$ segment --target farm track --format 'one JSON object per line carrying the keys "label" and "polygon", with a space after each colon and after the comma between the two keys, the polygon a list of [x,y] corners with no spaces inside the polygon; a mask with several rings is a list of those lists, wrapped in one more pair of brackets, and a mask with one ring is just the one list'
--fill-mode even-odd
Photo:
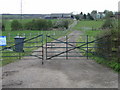
{"label": "farm track", "polygon": [[[17,62],[12,63],[2,67],[2,84],[3,88],[118,88],[118,74],[111,70],[111,69],[96,63],[96,62],[92,60],[87,60],[85,57],[85,60],[81,60],[81,57],[79,57],[79,60],[48,60],[44,60],[44,65],[41,64],[41,60],[33,57],[30,58],[21,60]],[[69,39],[68,40],[72,42],[72,41],[76,41],[76,40],[81,33],[80,31],[73,31],[72,33],[68,35]],[[64,37],[62,37],[58,39],[61,40],[65,41]],[[59,45],[57,46],[61,46],[63,45]]]}

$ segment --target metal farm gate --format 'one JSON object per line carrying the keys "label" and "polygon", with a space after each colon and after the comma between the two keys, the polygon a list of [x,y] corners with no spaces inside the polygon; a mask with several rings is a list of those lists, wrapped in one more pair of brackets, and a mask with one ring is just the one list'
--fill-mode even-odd
{"label": "metal farm gate", "polygon": [[[11,61],[16,60],[20,60],[20,59],[25,60],[29,60],[33,59],[31,60],[40,59],[42,60],[42,64],[43,62],[44,56],[43,56],[44,54],[43,53],[44,49],[43,51],[44,47],[43,49],[44,42],[43,39],[43,35],[41,34],[42,35],[38,35],[31,38],[31,37],[24,40],[20,40],[21,38],[21,36],[17,36],[18,39],[16,40],[15,41],[17,41],[17,42],[13,42],[14,41],[15,40],[11,40],[13,41],[11,42],[9,41],[7,41],[8,45],[4,47],[3,46],[1,50],[0,50],[2,53],[2,61],[5,60],[9,60]],[[10,43],[10,46],[8,46],[9,44]],[[13,45],[11,45],[11,43],[12,43]],[[17,40],[19,39],[19,41]],[[13,43],[16,43],[14,44]]]}
{"label": "metal farm gate", "polygon": [[[46,35],[46,60],[79,60],[83,59],[85,60],[89,58],[89,57],[93,57],[93,55],[95,55],[101,57],[107,57],[102,55],[101,55],[95,52],[95,49],[100,48],[108,48],[106,47],[98,47],[97,48],[96,43],[105,43],[103,42],[96,42],[101,39],[103,38],[101,38],[94,40],[93,41],[93,37],[89,37],[87,34],[86,36],[84,35],[79,36],[81,37],[81,41],[73,40],[75,35],[67,36],[65,36],[61,38],[57,39],[56,36],[52,35]],[[52,42],[49,42],[50,38]],[[73,36],[72,37],[72,38],[69,37]]]}
{"label": "metal farm gate", "polygon": [[[106,44],[103,42],[99,42],[97,41],[103,39],[101,38],[94,40],[93,41],[93,37],[89,37],[88,35],[81,35],[79,39],[79,41],[74,39],[75,37],[75,35],[60,36],[54,35],[38,35],[32,38],[26,39],[22,42],[13,45],[8,47],[8,46],[5,47],[1,50],[3,55],[2,56],[2,60],[7,60],[21,59],[25,60],[34,59],[36,59],[32,57],[35,57],[42,60],[42,65],[44,62],[44,60],[78,60],[85,59],[85,60],[89,58],[89,57],[93,57],[93,55],[101,57],[107,57],[100,54],[96,53],[96,49],[99,48],[104,49],[108,48],[106,46],[104,47],[98,47],[97,48],[96,43]],[[22,52],[18,52],[15,50],[17,45],[20,45],[22,43],[25,45],[23,47],[24,51]]]}

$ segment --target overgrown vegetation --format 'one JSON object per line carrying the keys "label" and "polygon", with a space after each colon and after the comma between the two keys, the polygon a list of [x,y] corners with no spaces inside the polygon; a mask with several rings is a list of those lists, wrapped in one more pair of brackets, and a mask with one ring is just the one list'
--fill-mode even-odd
{"label": "overgrown vegetation", "polygon": [[2,31],[5,31],[5,26],[6,25],[2,24]]}
{"label": "overgrown vegetation", "polygon": [[68,19],[53,20],[39,19],[24,19],[22,20],[18,19],[15,19],[11,20],[3,20],[4,25],[4,29],[3,30],[9,31],[7,30],[12,31],[10,30],[14,31],[18,30],[16,31],[21,30],[53,30],[54,28],[57,29],[68,29],[69,25],[71,24],[72,20]]}
{"label": "overgrown vegetation", "polygon": [[116,71],[120,72],[120,59],[119,55],[120,53],[119,49],[120,43],[119,44],[120,40],[120,35],[119,37],[120,33],[120,30],[119,32],[120,28],[116,25],[118,25],[117,22],[119,23],[117,20],[109,15],[108,16],[108,17],[103,25],[104,28],[108,28],[107,29],[103,29],[106,31],[100,34],[95,38],[103,38],[98,41],[99,42],[104,42],[100,44],[100,43],[95,44],[99,47],[106,47],[104,48],[100,48],[102,49],[98,48],[97,47],[96,52],[106,57],[105,59],[107,60],[97,60],[98,63],[104,64],[112,68]]}
{"label": "overgrown vegetation", "polygon": [[[99,39],[96,44],[89,44],[89,46],[93,46],[100,47],[102,48],[97,48],[93,49],[89,48],[89,51],[93,51],[97,53],[99,55],[103,57],[99,57],[95,55],[91,54],[89,54],[93,56],[91,58],[93,59],[100,64],[106,65],[107,66],[118,72],[120,72],[120,48],[119,50],[120,44],[120,35],[119,37],[120,33],[120,26],[119,28],[120,21],[118,20],[113,16],[110,15],[114,15],[110,12],[105,18],[105,20],[95,21],[79,21],[79,22],[74,29],[80,30],[82,31],[84,35],[92,36],[93,37],[92,40]],[[92,27],[88,29],[83,28],[80,27]],[[80,41],[85,37],[80,37],[82,38],[78,41]],[[95,30],[91,28],[94,26]],[[100,24],[99,22],[101,21],[102,23]],[[77,46],[79,46],[78,44]],[[85,53],[84,54],[85,56]]]}
{"label": "overgrown vegetation", "polygon": [[11,24],[11,29],[14,30],[22,30],[22,24],[17,20],[13,20]]}
{"label": "overgrown vegetation", "polygon": [[47,20],[43,19],[34,20],[36,19],[33,20],[30,22],[25,23],[24,28],[26,30],[47,30],[53,27],[52,21]]}
{"label": "overgrown vegetation", "polygon": [[68,20],[60,20],[62,21],[58,21],[54,23],[53,27],[56,28],[60,28],[65,29],[63,28],[68,29],[68,27],[71,22]]}

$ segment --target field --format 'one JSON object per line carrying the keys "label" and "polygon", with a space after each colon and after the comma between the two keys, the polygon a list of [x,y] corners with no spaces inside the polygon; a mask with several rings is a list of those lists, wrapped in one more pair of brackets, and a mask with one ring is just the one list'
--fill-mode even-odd
{"label": "field", "polygon": [[[100,35],[102,33],[106,32],[107,33],[106,29],[105,31],[99,28],[101,28],[101,27],[104,23],[105,22],[101,20],[99,21],[79,21],[78,23],[74,28],[74,29],[79,30],[83,32],[83,35],[87,36],[88,34],[89,39],[88,37],[89,41],[92,41],[96,39],[96,36]],[[89,57],[92,59],[96,61],[97,63],[102,64],[113,69],[115,71],[119,72],[120,70],[120,65],[116,59],[118,57],[113,57],[109,58],[109,61],[107,57],[107,60],[105,56],[105,58],[96,56],[95,54],[94,57],[91,53],[87,54],[90,56],[92,55],[92,57]],[[84,39],[85,38],[80,36],[78,40],[76,41],[80,42],[78,41],[83,41]],[[90,43],[92,44],[88,44],[88,48],[89,47],[94,47],[95,45],[95,43]],[[87,50],[91,52],[95,52],[95,49],[94,48],[90,48]],[[82,54],[85,55],[86,55],[86,52],[84,50],[79,50],[85,52],[85,53]],[[77,46],[79,46],[82,44],[77,44]],[[86,48],[87,46],[87,45],[85,46]]]}
{"label": "field", "polygon": [[[63,36],[66,35],[72,31],[66,30],[43,30],[45,31],[37,30],[31,31],[26,30],[22,31],[11,31],[11,29],[10,25],[12,20],[6,20],[8,21],[4,21],[4,22],[6,26],[6,31],[3,31],[2,34],[3,36],[7,36],[7,47],[12,46],[10,45],[14,45],[14,37],[17,36],[21,36],[26,37],[26,40],[31,38],[32,37],[36,36],[41,34],[45,36],[46,35],[56,35],[56,38],[59,38],[59,36]],[[77,25],[72,28],[72,30],[78,30],[82,32],[83,34],[84,35],[77,38],[80,38],[76,41],[79,42],[80,42],[86,39],[86,38],[88,34],[88,41],[92,41],[96,39],[96,35],[97,36],[101,33],[105,31],[101,29],[102,25],[104,24],[104,20],[99,20],[97,21],[78,21]],[[91,59],[96,60],[96,62],[100,63],[112,68],[116,71],[120,68],[119,67],[118,63],[113,60],[108,61],[103,58],[98,57],[93,55]],[[19,57],[11,57],[7,57],[8,60],[4,60],[0,62],[0,66],[8,64],[12,62],[17,61],[16,59],[19,59]],[[19,53],[14,52],[14,54],[12,53],[3,53],[3,55],[10,56],[16,55],[16,56],[18,55],[19,56]],[[32,20],[33,19],[28,19],[24,20],[20,20],[20,22],[25,23]],[[37,47],[31,49],[30,48],[24,49],[30,52],[33,50],[37,49]],[[88,46],[89,47],[94,47],[95,43],[92,43],[90,44]],[[94,52],[95,52],[95,49],[90,48],[87,50]],[[38,44],[34,43],[30,44],[33,45],[41,45],[41,43]],[[26,53],[21,53],[24,55],[22,56],[27,55]],[[52,22],[54,22],[57,20],[52,20]],[[24,44],[27,46],[29,46],[29,44]],[[82,44],[77,44],[77,46],[79,46]],[[33,42],[36,42],[36,40],[33,40]],[[85,53],[82,54],[85,55],[86,55],[86,51]],[[44,45],[45,43],[45,38],[44,40]],[[87,46],[86,44],[84,47],[87,47]],[[91,56],[90,52],[88,55],[90,55]],[[10,51],[8,52],[12,52],[14,51]],[[47,40],[50,41],[52,40]],[[2,58],[5,59],[7,58]],[[29,54],[31,53],[27,53]]]}
{"label": "field", "polygon": [[[24,30],[18,31],[20,30],[16,31],[11,31],[11,24],[12,20],[4,20],[3,22],[5,25],[6,29],[7,30],[2,32],[2,36],[7,36],[7,46],[5,47],[10,47],[14,45],[14,38],[17,36],[21,36],[27,38],[24,40],[27,40],[36,36],[41,35],[45,36],[48,35],[56,35],[55,39],[56,38],[60,38],[59,37],[67,34],[71,32],[72,31],[66,30],[33,30],[35,31],[29,30]],[[8,64],[12,62],[16,61],[16,59],[19,59],[19,53],[17,53],[13,51],[5,51],[7,50],[3,51],[2,56],[7,56],[5,57],[3,57],[3,61],[0,62],[0,66]],[[26,48],[25,51],[27,51],[32,52],[30,51],[34,50],[38,48],[34,46],[40,46],[43,44],[39,42],[42,38],[37,38],[33,40],[30,41],[33,42],[38,42],[36,43],[32,43],[31,42],[31,46],[33,46],[33,48]],[[27,19],[23,20],[18,20],[23,23],[23,24],[32,20],[33,19]],[[25,55],[31,54],[29,53],[22,53],[23,57]],[[30,47],[30,44],[28,43],[27,43],[24,45],[28,47],[29,45]],[[45,41],[46,41],[44,37],[43,42],[45,45]],[[58,21],[56,20],[50,20],[53,22]],[[10,57],[6,57],[8,56],[12,56]],[[17,56],[15,57],[11,57],[13,56]],[[49,38],[48,41],[50,41]],[[4,48],[4,46],[1,47]]]}
{"label": "field", "polygon": [[104,20],[99,20],[97,21],[79,21],[78,23],[73,29],[82,31],[84,34],[85,35],[91,36],[95,36],[101,32],[103,31],[101,30],[100,29],[104,22]]}
{"label": "field", "polygon": [[[6,27],[6,31],[3,31],[2,34],[3,36],[7,36],[7,47],[9,47],[13,45],[14,45],[14,37],[17,36],[22,36],[27,38],[25,40],[31,39],[30,38],[41,34],[44,35],[59,35],[57,36],[55,37],[57,38],[59,38],[57,37],[65,35],[67,34],[71,32],[72,31],[63,30],[59,31],[61,30],[55,30],[49,31],[51,30],[45,31],[46,30],[42,31],[38,30],[31,31],[33,30],[29,31],[31,30],[27,31],[29,30],[19,31],[11,31],[11,24],[12,20],[4,20],[3,23],[4,23]],[[102,30],[97,30],[93,31],[92,29],[94,25],[94,28],[98,28],[96,29],[100,28],[103,23],[103,21],[79,21],[78,24],[72,29],[79,30],[80,30],[85,33],[83,34],[85,35],[89,34],[89,36],[95,36],[95,33],[98,33]],[[20,57],[4,57],[2,58],[7,60],[3,60],[3,64],[2,62],[1,64],[5,65],[12,62],[17,61],[14,59],[18,59]],[[18,55],[20,54],[12,51],[8,51],[10,52],[14,52],[12,53],[3,53],[3,56],[14,56],[12,55],[16,56],[20,56]],[[27,22],[32,21],[32,19],[26,19],[22,20],[18,20],[23,24]],[[31,48],[24,49],[28,51],[29,50],[30,52],[35,49],[38,49],[34,47],[34,48],[29,49]],[[58,21],[56,20],[50,20],[53,22]],[[29,44],[24,44],[27,46],[29,46]],[[35,43],[33,44],[32,42],[33,47],[35,44]],[[45,44],[45,40],[44,38],[44,42]],[[35,41],[37,40],[33,40],[33,42]],[[80,38],[79,40],[81,40]],[[40,43],[39,44],[40,46]]]}

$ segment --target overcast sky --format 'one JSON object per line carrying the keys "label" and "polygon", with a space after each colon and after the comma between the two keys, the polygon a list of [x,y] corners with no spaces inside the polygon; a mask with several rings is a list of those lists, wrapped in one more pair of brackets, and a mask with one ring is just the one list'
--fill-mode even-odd
{"label": "overcast sky", "polygon": [[[25,14],[42,14],[59,13],[71,13],[69,12],[80,13],[80,12],[87,13],[93,11],[91,10],[103,11],[107,9],[108,10],[114,11],[118,11],[118,4],[119,0],[22,0],[22,13]],[[21,0],[0,0],[0,14],[6,13],[17,14],[21,13]]]}

